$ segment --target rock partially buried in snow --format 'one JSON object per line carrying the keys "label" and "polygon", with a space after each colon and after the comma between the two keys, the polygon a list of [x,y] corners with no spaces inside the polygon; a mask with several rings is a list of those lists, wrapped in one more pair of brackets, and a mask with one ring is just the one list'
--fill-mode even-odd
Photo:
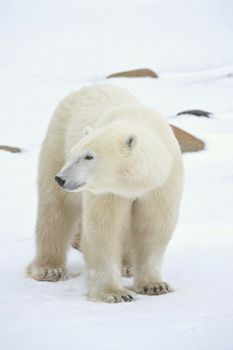
{"label": "rock partially buried in snow", "polygon": [[16,153],[20,153],[21,151],[21,149],[17,147],[15,147],[4,145],[0,145],[0,150],[9,151],[7,152]]}
{"label": "rock partially buried in snow", "polygon": [[197,109],[193,109],[195,110],[188,110],[180,112],[176,114],[177,116],[184,115],[189,114],[187,115],[192,115],[200,117],[204,117],[209,118],[213,115],[211,114],[213,113]]}
{"label": "rock partially buried in snow", "polygon": [[106,77],[108,78],[106,79],[119,77],[136,78],[148,77],[153,78],[158,78],[158,76],[155,72],[151,70],[146,68],[141,68],[143,69],[139,69],[133,70],[120,72],[112,74]]}
{"label": "rock partially buried in snow", "polygon": [[198,152],[205,149],[205,144],[204,142],[193,135],[175,126],[170,124],[171,127],[177,139],[180,146],[181,150],[182,153],[191,152]]}

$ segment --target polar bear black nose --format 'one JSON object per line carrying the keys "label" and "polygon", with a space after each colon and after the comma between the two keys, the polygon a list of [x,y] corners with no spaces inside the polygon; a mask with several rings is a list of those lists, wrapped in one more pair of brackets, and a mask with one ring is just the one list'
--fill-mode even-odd
{"label": "polar bear black nose", "polygon": [[62,188],[64,186],[65,182],[65,180],[64,180],[60,177],[59,176],[55,176],[55,180]]}

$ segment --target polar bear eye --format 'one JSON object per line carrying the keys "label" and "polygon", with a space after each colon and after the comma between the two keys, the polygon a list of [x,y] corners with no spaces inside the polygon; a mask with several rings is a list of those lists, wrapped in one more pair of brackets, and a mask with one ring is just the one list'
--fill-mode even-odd
{"label": "polar bear eye", "polygon": [[93,159],[93,156],[89,155],[87,155],[83,158],[86,160],[90,160]]}

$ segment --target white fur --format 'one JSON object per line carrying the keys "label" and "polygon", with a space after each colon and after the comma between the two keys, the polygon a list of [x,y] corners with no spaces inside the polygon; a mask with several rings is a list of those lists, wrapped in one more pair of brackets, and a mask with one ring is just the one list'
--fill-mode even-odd
{"label": "white fur", "polygon": [[[108,302],[131,301],[134,296],[133,292],[123,288],[121,280],[121,265],[132,265],[134,280],[134,290],[139,293],[148,294],[161,294],[172,290],[162,279],[161,270],[163,256],[177,221],[183,182],[183,166],[179,146],[165,119],[155,110],[142,105],[124,89],[107,85],[84,88],[66,97],[59,105],[50,124],[41,150],[39,172],[39,201],[37,225],[37,255],[27,271],[36,279],[53,281],[65,275],[66,254],[74,228],[81,224],[82,230],[82,249],[87,267],[87,285],[89,298]],[[63,190],[54,180],[55,175],[65,181]],[[52,274],[53,269],[60,272]]]}

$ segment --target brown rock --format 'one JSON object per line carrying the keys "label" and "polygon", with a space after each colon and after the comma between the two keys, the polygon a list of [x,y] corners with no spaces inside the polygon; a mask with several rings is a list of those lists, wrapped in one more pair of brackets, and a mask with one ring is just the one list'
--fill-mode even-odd
{"label": "brown rock", "polygon": [[197,152],[205,149],[205,144],[204,142],[193,135],[185,131],[184,130],[172,125],[170,125],[179,143],[181,150],[182,153],[191,152]]}
{"label": "brown rock", "polygon": [[107,75],[107,79],[111,78],[122,77],[132,78],[137,77],[135,78],[141,77],[145,77],[158,78],[158,75],[153,71],[149,69],[145,68],[141,69],[139,69],[127,71],[120,72],[112,74],[108,76]]}
{"label": "brown rock", "polygon": [[0,150],[9,151],[7,152],[16,153],[20,153],[21,151],[21,149],[17,147],[13,147],[5,145],[0,145]]}

